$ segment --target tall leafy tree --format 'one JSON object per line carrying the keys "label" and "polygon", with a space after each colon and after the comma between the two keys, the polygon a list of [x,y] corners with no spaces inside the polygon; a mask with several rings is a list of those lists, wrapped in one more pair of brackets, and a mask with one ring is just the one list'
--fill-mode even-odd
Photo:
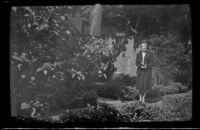
{"label": "tall leafy tree", "polygon": [[160,78],[162,77],[166,80],[170,78],[172,80],[184,82],[191,82],[192,66],[192,51],[191,30],[190,5],[121,5],[111,6],[107,5],[104,9],[104,14],[113,19],[117,19],[118,27],[128,35],[134,35],[135,37],[134,42],[135,40],[135,48],[137,48],[140,40],[144,39],[148,40],[151,45],[150,47],[156,56],[156,66],[155,70],[159,71]]}

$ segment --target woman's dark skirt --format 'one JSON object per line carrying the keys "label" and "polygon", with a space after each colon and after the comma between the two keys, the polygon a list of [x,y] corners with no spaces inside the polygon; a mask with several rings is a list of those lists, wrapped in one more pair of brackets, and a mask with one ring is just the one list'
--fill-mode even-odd
{"label": "woman's dark skirt", "polygon": [[138,68],[137,70],[137,74],[136,87],[139,92],[139,94],[143,95],[143,94],[148,92],[152,86],[152,69],[144,69]]}

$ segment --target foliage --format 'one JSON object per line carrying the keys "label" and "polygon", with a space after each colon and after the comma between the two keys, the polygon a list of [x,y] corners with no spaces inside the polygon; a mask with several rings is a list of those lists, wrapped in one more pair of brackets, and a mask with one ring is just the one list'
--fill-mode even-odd
{"label": "foliage", "polygon": [[[74,73],[80,77],[86,76],[92,77],[97,75],[97,73],[102,66],[108,67],[108,64],[112,64],[115,59],[124,48],[123,39],[114,39],[109,37],[101,38],[97,38],[89,36],[83,36],[76,33],[78,32],[73,32],[74,29],[71,27],[69,21],[67,20],[67,16],[70,15],[70,9],[64,6],[58,7],[50,7],[25,7],[17,8],[16,12],[12,11],[12,22],[11,26],[13,26],[12,33],[12,37],[13,41],[11,45],[12,53],[16,53],[15,57],[20,55],[22,53],[28,57],[29,61],[35,60],[33,65],[42,66],[40,65],[44,63],[50,64],[52,66],[58,62],[63,64],[60,65],[64,65],[69,68],[64,70],[69,73]],[[22,23],[18,24],[21,19]],[[67,9],[67,12],[62,11]],[[24,14],[27,17],[23,17]],[[27,46],[23,46],[24,43]],[[18,32],[15,34],[14,32]],[[18,29],[23,28],[20,30]],[[17,43],[20,42],[21,44]]]}
{"label": "foliage", "polygon": [[[35,116],[38,112],[40,118],[41,117],[50,115],[53,113],[55,113],[60,110],[69,109],[82,108],[90,106],[97,106],[97,97],[96,92],[94,86],[93,88],[87,84],[76,84],[76,87],[70,86],[60,86],[53,90],[55,91],[51,93],[46,92],[45,94],[44,91],[40,92],[32,91],[34,92],[31,92],[36,94],[31,98],[29,100],[25,100],[28,105],[30,104],[30,107],[27,109],[22,109],[22,107],[18,107],[19,115],[22,116],[28,117],[30,116],[32,112],[32,108],[36,108],[36,112]],[[18,102],[19,102],[21,106],[23,105],[22,101],[19,100]]]}
{"label": "foliage", "polygon": [[138,93],[135,87],[136,83],[136,77],[131,77],[127,74],[114,74],[112,77],[112,79],[110,81],[106,82],[106,86],[101,87],[98,92],[99,96],[106,97],[104,98],[118,99],[123,100],[121,101],[128,100],[133,100],[137,97]]}
{"label": "foliage", "polygon": [[[17,109],[21,110],[20,106],[25,102],[31,106],[31,108],[37,108],[42,115],[56,110],[60,108],[68,108],[83,107],[89,104],[96,106],[96,92],[86,89],[91,87],[94,85],[85,85],[77,84],[77,81],[90,81],[101,77],[105,74],[105,79],[109,79],[115,70],[113,63],[118,55],[125,50],[126,39],[122,38],[109,37],[99,38],[77,34],[76,30],[70,24],[67,17],[72,14],[83,13],[80,15],[87,15],[90,9],[90,6],[81,7],[61,6],[53,6],[39,7],[12,7],[11,13],[10,36],[11,79],[12,85],[11,87],[12,99]],[[153,35],[148,39],[152,44],[152,48],[155,54],[156,60],[156,72],[163,75],[164,79],[173,79],[182,82],[191,82],[192,73],[192,69],[191,65],[192,61],[192,47],[191,42],[187,42],[186,40],[179,41],[176,34],[170,32],[157,35]],[[109,82],[96,91],[101,96],[117,99],[128,100],[133,98],[136,92],[125,85],[135,84],[135,79],[125,76],[117,82]],[[157,18],[162,21],[164,17],[153,18],[154,15],[146,13],[153,8],[148,8],[139,13],[138,16],[142,14],[142,18],[136,17],[138,22],[134,23],[133,26],[142,33],[146,30],[156,30],[163,24],[159,24],[156,27],[151,25],[157,25]],[[115,111],[114,118],[110,108],[103,108],[97,111],[97,120],[119,120],[117,112]],[[140,21],[149,21],[149,17],[144,20],[145,16],[149,16],[153,19],[154,24],[140,23]],[[186,19],[177,21],[177,25],[183,21],[189,25],[187,10],[186,11]],[[185,14],[185,12],[181,13],[185,7],[184,5],[174,17],[175,19],[178,13]],[[125,22],[119,26],[123,27],[129,20],[124,18]],[[176,12],[176,6],[174,6],[170,12]],[[142,7],[137,7],[132,10],[138,10]],[[152,10],[158,14],[159,16],[160,11]],[[127,7],[127,12],[135,12],[131,11]],[[122,16],[126,16],[124,12],[122,10]],[[166,23],[165,18],[164,21],[158,23]],[[145,119],[150,117],[142,117],[140,118]],[[77,120],[80,118],[78,117],[72,120]],[[144,108],[137,110],[138,111],[144,110]],[[31,114],[31,109],[27,111]],[[104,114],[105,110],[109,113]],[[182,19],[184,15],[180,15]],[[186,24],[182,24],[184,28]],[[104,115],[102,119],[100,115]],[[167,18],[169,18],[166,12]],[[169,25],[168,23],[163,25]]]}
{"label": "foliage", "polygon": [[122,92],[123,87],[124,89],[124,84],[123,84],[119,82],[116,82],[110,81],[108,82],[104,85],[100,87],[99,88],[97,91],[98,96],[106,98],[115,99],[120,99],[120,97],[121,97],[123,93]]}
{"label": "foliage", "polygon": [[136,88],[137,87],[129,86],[124,86],[124,88],[122,90],[122,94],[120,98],[122,101],[132,101],[137,99],[138,97],[138,92]]}
{"label": "foliage", "polygon": [[127,101],[134,100],[137,98],[138,94],[138,92],[135,87],[129,86],[127,86],[119,82],[110,82],[105,85],[100,87],[99,88],[97,91],[97,95],[104,98],[114,99],[115,100],[119,99],[123,101]]}
{"label": "foliage", "polygon": [[173,32],[164,32],[158,35],[152,35],[149,37],[149,41],[152,45],[152,49],[154,53],[155,57],[155,69],[154,71],[155,75],[158,75],[158,79],[161,79],[163,84],[165,85],[165,82],[173,81],[176,82],[180,82],[184,84],[185,84],[191,81],[192,73],[192,60],[191,47],[189,43],[185,43],[180,41],[180,37],[179,39],[177,33]]}
{"label": "foliage", "polygon": [[112,122],[116,122],[120,121],[119,112],[113,108],[111,107],[109,107],[105,105],[106,106],[100,107],[93,107],[86,109],[85,109],[82,111],[78,110],[80,111],[67,111],[66,114],[61,117],[61,120],[64,122],[109,122],[107,121]]}
{"label": "foliage", "polygon": [[187,121],[192,119],[192,91],[188,91],[187,93],[176,94],[172,95],[167,95],[163,98],[166,100],[166,106],[165,111],[166,109],[164,116],[163,114],[164,120],[169,121]]}
{"label": "foliage", "polygon": [[[15,107],[19,107],[21,103],[26,102],[30,103],[33,99],[48,104],[50,112],[63,106],[63,102],[67,106],[75,107],[76,105],[69,105],[72,101],[81,102],[78,107],[86,105],[78,97],[75,99],[76,94],[87,98],[83,100],[90,100],[90,92],[83,91],[83,89],[79,92],[75,93],[75,89],[70,87],[77,85],[73,83],[79,81],[86,81],[97,80],[104,73],[108,79],[115,70],[113,66],[113,63],[118,55],[125,49],[125,40],[122,38],[115,38],[109,37],[99,38],[91,36],[80,35],[76,31],[70,24],[67,18],[70,14],[83,12],[87,13],[87,8],[83,8],[79,9],[75,7],[65,6],[49,6],[39,7],[13,7],[11,13],[11,37],[10,48],[11,58],[12,92],[14,97],[12,102],[15,102]],[[72,95],[74,92],[75,95],[71,96],[71,100],[66,94]],[[67,98],[66,102],[62,100]],[[39,96],[43,94],[43,97]],[[62,95],[65,95],[62,99]]]}
{"label": "foliage", "polygon": [[137,103],[133,103],[135,104],[131,104],[131,105],[126,107],[124,111],[125,112],[122,112],[123,121],[127,122],[138,121],[148,120],[149,121],[153,121],[157,118],[159,114],[162,114],[162,111],[158,108],[160,107],[154,106],[155,107],[151,106],[146,106],[143,104]]}
{"label": "foliage", "polygon": [[94,87],[92,90],[87,84],[85,85],[80,85],[78,84],[75,88],[71,87],[67,88],[66,89],[63,95],[59,95],[62,97],[63,104],[64,102],[64,108],[71,109],[77,108],[81,108],[89,106],[96,106],[97,104],[97,95]]}
{"label": "foliage", "polygon": [[160,91],[161,91],[162,95],[175,94],[176,94],[180,91],[179,90],[177,87],[173,86],[169,86],[171,85],[162,87]]}
{"label": "foliage", "polygon": [[124,122],[145,121],[188,121],[192,119],[192,91],[188,91],[190,92],[185,93],[169,95],[165,95],[163,98],[164,107],[162,109],[157,106],[154,106],[142,104],[138,102],[134,103],[128,104],[124,106],[123,110],[119,110],[112,106],[104,105],[96,107],[97,106],[92,106],[82,109],[67,110],[63,113],[60,116],[59,120],[55,121],[50,118],[36,118],[43,121],[52,122],[62,123],[85,122]]}
{"label": "foliage", "polygon": [[104,8],[103,14],[114,21],[116,21],[118,26],[116,27],[120,28],[129,35],[135,34],[134,43],[135,50],[139,45],[140,41],[144,39],[148,40],[150,45],[149,47],[154,51],[156,61],[155,62],[156,66],[154,72],[155,70],[155,75],[159,75],[158,84],[162,84],[165,85],[171,80],[182,83],[187,84],[191,87],[192,77],[192,54],[191,31],[191,20],[190,9],[189,5],[166,5],[168,6],[160,5],[123,5],[119,6],[117,5],[111,6],[109,5]]}
{"label": "foliage", "polygon": [[129,77],[131,76],[127,74],[123,74],[123,73],[119,75],[115,78],[113,79],[112,79],[115,83],[115,81],[119,82],[120,82],[128,86],[135,86],[136,84],[136,76],[134,77]]}
{"label": "foliage", "polygon": [[153,100],[151,99],[160,100],[162,96],[162,94],[160,91],[160,88],[158,87],[154,87],[148,91],[146,95],[146,99],[150,99]]}
{"label": "foliage", "polygon": [[118,28],[121,28],[121,30],[127,32],[125,33],[129,35],[132,34],[136,34],[136,36],[135,40],[136,44],[135,48],[137,48],[139,44],[138,42],[150,34],[156,34],[160,32],[161,31],[166,30],[170,31],[171,30],[176,31],[181,35],[181,39],[184,41],[188,41],[191,37],[191,28],[190,9],[189,5],[136,5],[120,5],[122,6],[114,5],[105,5],[103,9],[103,14],[104,16],[112,19],[117,22]]}
{"label": "foliage", "polygon": [[172,83],[166,86],[162,86],[158,88],[160,88],[160,93],[163,95],[172,94],[183,93],[188,91],[188,87],[183,85],[180,83],[176,83],[172,82]]}
{"label": "foliage", "polygon": [[188,86],[186,86],[179,82],[172,82],[170,85],[177,87],[179,89],[179,93],[184,93],[188,91]]}

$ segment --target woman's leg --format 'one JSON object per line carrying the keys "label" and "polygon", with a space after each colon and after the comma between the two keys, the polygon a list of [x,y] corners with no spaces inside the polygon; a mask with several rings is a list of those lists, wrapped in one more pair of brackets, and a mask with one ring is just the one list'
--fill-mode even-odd
{"label": "woman's leg", "polygon": [[139,94],[139,101],[142,101],[142,96],[143,95]]}
{"label": "woman's leg", "polygon": [[145,92],[142,98],[142,102],[145,103],[145,98],[146,94]]}

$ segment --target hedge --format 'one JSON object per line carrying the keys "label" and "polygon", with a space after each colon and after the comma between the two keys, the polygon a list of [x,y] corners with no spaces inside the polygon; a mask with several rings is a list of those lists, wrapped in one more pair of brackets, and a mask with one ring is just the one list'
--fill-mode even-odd
{"label": "hedge", "polygon": [[188,91],[190,92],[185,93],[169,95],[164,96],[163,99],[164,105],[164,109],[160,109],[159,107],[142,104],[138,102],[130,104],[124,107],[122,111],[117,110],[115,107],[106,105],[98,106],[100,107],[93,106],[82,109],[78,109],[72,110],[67,109],[64,113],[60,114],[59,120],[53,120],[50,118],[37,118],[42,121],[53,122],[63,123],[76,122],[127,122],[148,121],[188,121],[192,119],[192,91]]}

